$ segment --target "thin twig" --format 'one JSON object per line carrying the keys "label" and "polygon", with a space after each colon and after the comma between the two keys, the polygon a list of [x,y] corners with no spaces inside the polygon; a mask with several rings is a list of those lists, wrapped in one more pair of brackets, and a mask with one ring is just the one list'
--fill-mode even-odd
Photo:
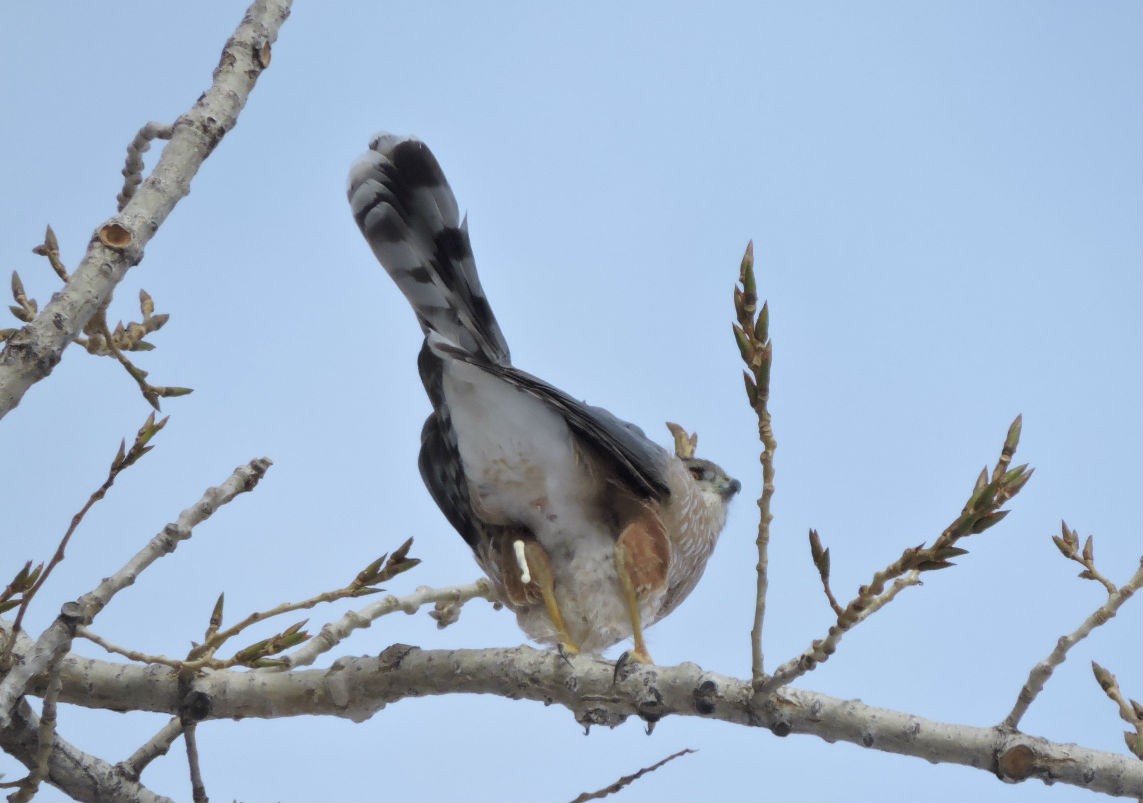
{"label": "thin twig", "polygon": [[42,709],[37,728],[38,745],[31,772],[19,782],[18,788],[8,799],[9,803],[26,803],[34,798],[43,780],[48,777],[52,752],[55,742],[58,698],[62,685],[62,676],[56,671],[50,676],[48,685],[43,698]]}
{"label": "thin twig", "polygon": [[747,246],[740,267],[739,286],[735,287],[733,297],[737,320],[732,329],[743,360],[747,366],[744,377],[748,400],[757,417],[759,438],[763,448],[760,457],[764,485],[758,503],[760,514],[756,544],[758,556],[755,615],[751,635],[752,661],[752,678],[759,685],[764,678],[763,632],[768,586],[768,549],[772,517],[771,502],[774,491],[774,453],[777,447],[768,406],[773,349],[768,333],[769,314],[766,302],[758,311],[752,240]]}
{"label": "thin twig", "polygon": [[[956,544],[963,539],[981,533],[1003,520],[1007,514],[1001,507],[1022,489],[1033,473],[1026,465],[1008,468],[1018,444],[1022,425],[1022,418],[1018,415],[1009,428],[996,465],[990,475],[986,468],[979,474],[969,498],[958,517],[944,529],[930,547],[922,545],[905,549],[897,560],[874,574],[870,584],[860,587],[855,597],[837,617],[824,638],[816,640],[799,655],[782,664],[772,675],[755,687],[761,693],[771,693],[817,667],[834,653],[843,635],[889,602],[904,588],[919,583],[920,573],[952,567],[951,559],[968,553]],[[811,537],[811,550],[818,564],[817,549]]]}
{"label": "thin twig", "polygon": [[[169,320],[169,314],[155,314],[153,298],[143,289],[139,291],[141,316],[140,321],[126,324],[120,321],[113,332],[109,327],[106,307],[101,307],[84,326],[83,331],[86,337],[75,335],[71,341],[82,346],[90,355],[114,357],[139,386],[143,396],[156,411],[160,410],[159,398],[186,396],[194,391],[190,388],[171,386],[154,386],[147,381],[148,372],[136,366],[124,352],[149,351],[155,346],[146,340],[147,336],[161,329]],[[9,309],[17,319],[25,323],[34,323],[39,304],[27,295],[17,272],[13,272],[11,282],[12,295],[16,304]],[[49,225],[45,237],[45,242],[33,249],[34,253],[47,257],[53,269],[66,285],[69,279],[66,269],[58,257],[58,243]],[[16,329],[0,329],[0,343],[17,334]]]}
{"label": "thin twig", "polygon": [[410,594],[399,597],[387,596],[358,611],[348,612],[338,620],[325,625],[316,636],[290,654],[283,657],[283,668],[287,669],[310,665],[322,654],[331,650],[357,629],[367,628],[378,618],[399,611],[411,614],[426,604],[441,603],[458,607],[475,598],[481,598],[496,603],[496,597],[488,581],[482,578],[470,584],[440,589],[420,587]]}
{"label": "thin twig", "polygon": [[[99,335],[101,348],[97,352],[113,356],[137,384],[145,400],[157,411],[161,410],[159,399],[189,395],[194,389],[183,387],[153,386],[147,380],[148,373],[135,365],[123,352],[120,346],[120,340],[126,340],[128,343],[150,345],[141,339],[149,330],[143,325],[131,323],[131,327],[139,327],[134,337],[126,337],[121,322],[115,334],[111,333],[106,320],[105,313],[101,311],[92,320],[92,324]],[[166,316],[154,316],[151,320],[166,322]],[[90,343],[87,350],[92,353],[97,353]]]}
{"label": "thin twig", "polygon": [[1061,521],[1061,535],[1052,537],[1055,544],[1064,557],[1077,563],[1085,568],[1078,577],[1101,583],[1109,595],[1116,593],[1116,586],[1098,571],[1094,562],[1094,545],[1093,538],[1090,534],[1080,550],[1078,532],[1068,527],[1065,521]]}
{"label": "thin twig", "polygon": [[183,722],[183,736],[186,749],[192,790],[192,798],[195,803],[209,803],[202,777],[197,746],[196,727],[196,722]]}
{"label": "thin twig", "polygon": [[913,571],[895,580],[891,586],[878,596],[872,599],[858,615],[855,624],[860,623],[893,600],[898,594],[906,588],[921,584],[921,572]]}
{"label": "thin twig", "polygon": [[[213,610],[204,642],[192,648],[186,658],[175,658],[133,650],[113,643],[85,627],[78,628],[76,635],[98,645],[108,652],[120,655],[134,662],[167,666],[184,673],[194,673],[205,668],[220,670],[239,666],[272,667],[298,665],[290,658],[269,658],[271,656],[309,640],[309,635],[301,630],[301,622],[276,635],[240,650],[231,659],[217,659],[212,657],[224,643],[253,625],[290,612],[312,608],[321,603],[357,597],[378,591],[372,584],[385,581],[416,566],[421,561],[406,556],[413,539],[409,538],[392,556],[384,555],[364,570],[345,588],[323,593],[299,602],[281,604],[271,609],[252,613],[232,627],[220,631],[224,599],[221,595]],[[478,581],[470,586],[437,590],[422,588],[415,594],[400,598],[389,596],[361,612],[347,614],[342,620],[360,620],[370,614],[375,618],[397,610],[412,612],[428,602],[456,606],[476,596],[491,598],[491,589],[486,581]],[[340,639],[327,641],[313,656],[332,648]],[[438,609],[434,618],[455,618],[456,611],[443,615]],[[347,633],[353,629],[352,623],[342,626]]]}
{"label": "thin twig", "polygon": [[122,171],[124,178],[124,185],[117,198],[118,204],[118,211],[122,211],[133,196],[138,186],[142,183],[144,166],[143,155],[149,149],[153,139],[169,140],[173,133],[173,128],[168,125],[151,121],[142,127],[128,146],[125,165]]}
{"label": "thin twig", "polygon": [[180,718],[176,716],[171,718],[158,732],[142,745],[128,758],[118,764],[117,768],[127,777],[133,780],[138,780],[142,772],[154,759],[167,754],[171,746],[178,737],[182,735],[183,726]]}
{"label": "thin twig", "polygon": [[1066,659],[1068,651],[1085,638],[1097,627],[1104,624],[1115,616],[1118,610],[1143,584],[1143,559],[1140,566],[1128,582],[1109,596],[1107,600],[1098,608],[1072,633],[1059,638],[1053,650],[1045,659],[1034,666],[1019,693],[1013,709],[1002,722],[1000,727],[1011,730],[1015,730],[1026,711],[1039,694],[1056,667]]}
{"label": "thin twig", "polygon": [[[414,568],[420,563],[420,559],[407,557],[414,540],[410,537],[391,554],[383,554],[358,573],[346,587],[329,592],[324,592],[301,602],[283,603],[269,610],[252,613],[235,625],[221,630],[224,597],[220,596],[212,612],[204,643],[188,652],[187,666],[194,662],[209,661],[223,644],[256,623],[290,612],[310,609],[321,603],[369,595],[382,591],[377,585]],[[257,666],[281,665],[282,659],[268,657],[303,643],[309,639],[309,634],[301,630],[305,621],[295,624],[278,634],[241,650],[231,659],[221,664],[222,669],[234,665]]]}
{"label": "thin twig", "polygon": [[1102,690],[1117,705],[1121,719],[1131,725],[1135,732],[1127,731],[1123,733],[1127,748],[1138,757],[1143,759],[1143,704],[1133,699],[1125,698],[1114,674],[1096,662],[1092,661],[1093,673]]}
{"label": "thin twig", "polygon": [[[146,653],[117,645],[103,638],[86,627],[81,626],[77,629],[76,636],[92,642],[112,654],[116,654],[138,663],[161,665],[180,670],[187,667],[188,662],[183,659],[176,659],[161,655]],[[208,666],[217,668],[210,663],[205,661],[190,668],[200,668]]]}
{"label": "thin twig", "polygon": [[643,768],[632,774],[624,776],[608,786],[594,792],[581,794],[570,803],[586,803],[586,801],[601,799],[622,789],[640,778],[644,775],[654,771],[673,760],[696,751],[689,748],[685,748],[649,766]]}
{"label": "thin twig", "polygon": [[33,253],[47,258],[50,265],[58,278],[66,284],[69,280],[69,273],[60,259],[58,239],[51,226],[47,224],[43,244],[33,248]]}
{"label": "thin twig", "polygon": [[[134,442],[130,450],[125,450],[125,441],[121,441],[118,452],[109,469],[107,477],[101,486],[91,494],[84,506],[74,515],[68,528],[62,537],[51,559],[34,584],[23,596],[15,618],[13,633],[19,633],[24,616],[31,601],[49,577],[56,566],[65,559],[66,548],[71,538],[90,509],[104,498],[120,473],[133,465],[154,447],[146,444],[167,424],[167,417],[156,424],[153,413],[138,431]],[[0,665],[6,661],[11,651],[12,643],[10,639],[0,652]]]}
{"label": "thin twig", "polygon": [[818,532],[814,529],[810,529],[809,538],[812,559],[819,574],[827,600],[831,608],[838,617],[842,616],[844,610],[837,601],[830,586],[830,552],[828,548],[823,549]]}
{"label": "thin twig", "polygon": [[167,525],[123,567],[73,603],[67,603],[61,616],[40,636],[31,652],[23,661],[16,663],[0,681],[0,729],[8,726],[13,707],[24,693],[31,679],[55,664],[68,649],[78,624],[91,622],[117,593],[135,582],[140,573],[161,557],[173,552],[180,542],[191,537],[194,527],[206,520],[218,509],[240,494],[254,489],[272,463],[268,459],[260,458],[236,469],[222,485],[208,489],[193,506],[183,511],[176,521]]}

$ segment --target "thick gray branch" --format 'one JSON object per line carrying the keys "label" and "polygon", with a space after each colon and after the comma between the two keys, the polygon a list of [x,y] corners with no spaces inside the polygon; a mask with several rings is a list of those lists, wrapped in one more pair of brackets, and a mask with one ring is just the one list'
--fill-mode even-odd
{"label": "thick gray branch", "polygon": [[290,0],[256,0],[225,46],[211,86],[190,109],[175,122],[171,136],[154,169],[120,213],[100,226],[79,266],[66,285],[29,324],[11,337],[0,354],[0,419],[14,408],[33,384],[48,376],[60,359],[65,348],[99,309],[106,307],[115,288],[130,268],[142,261],[145,246],[179,201],[189,193],[191,179],[225,134],[232,129],[259,75],[269,63],[270,47],[289,12]]}
{"label": "thick gray branch", "polygon": [[[689,663],[673,667],[636,667],[615,681],[613,664],[582,655],[568,660],[553,652],[529,648],[433,651],[395,644],[377,657],[344,658],[327,668],[301,671],[205,672],[194,687],[210,701],[208,719],[326,714],[364,721],[391,702],[412,697],[457,693],[479,693],[564,705],[582,725],[616,725],[632,714],[652,721],[670,714],[696,716],[767,729],[779,736],[801,733],[938,762],[960,764],[991,772],[1009,781],[1038,778],[1114,795],[1143,797],[1143,763],[1131,757],[1062,744],[1007,730],[937,723],[904,713],[789,688],[767,698],[754,696],[749,681],[713,674]],[[92,707],[177,713],[179,693],[175,671],[166,667],[125,665],[68,656],[61,666],[64,682],[60,700]]]}
{"label": "thick gray branch", "polygon": [[[87,754],[65,740],[57,733],[54,739],[49,759],[47,781],[73,799],[81,801],[131,801],[135,803],[170,803],[169,798],[157,795],[136,780],[129,779],[114,766],[93,755]],[[0,730],[0,747],[29,767],[34,764],[39,747],[38,718],[26,702],[21,701],[17,706],[10,723]]]}

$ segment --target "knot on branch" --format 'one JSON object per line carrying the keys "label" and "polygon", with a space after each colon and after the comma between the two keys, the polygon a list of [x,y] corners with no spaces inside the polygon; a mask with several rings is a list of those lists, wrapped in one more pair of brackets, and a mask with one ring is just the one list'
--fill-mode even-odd
{"label": "knot on branch", "polygon": [[197,690],[192,690],[184,696],[179,709],[180,718],[184,723],[200,721],[208,717],[212,708],[212,697],[207,693]]}
{"label": "knot on branch", "polygon": [[712,680],[708,679],[699,684],[695,689],[693,693],[695,711],[701,715],[709,715],[715,713],[719,693],[717,684]]}
{"label": "knot on branch", "polygon": [[1018,744],[998,753],[997,757],[995,773],[1000,780],[1011,783],[1023,781],[1036,774],[1038,767],[1036,752],[1026,744]]}

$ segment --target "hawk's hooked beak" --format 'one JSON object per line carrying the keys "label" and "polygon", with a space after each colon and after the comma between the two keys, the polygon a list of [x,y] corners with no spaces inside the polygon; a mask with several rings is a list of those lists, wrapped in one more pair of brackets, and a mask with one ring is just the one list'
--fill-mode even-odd
{"label": "hawk's hooked beak", "polygon": [[727,478],[727,481],[719,489],[719,493],[725,501],[728,501],[736,495],[741,489],[741,484],[737,479]]}

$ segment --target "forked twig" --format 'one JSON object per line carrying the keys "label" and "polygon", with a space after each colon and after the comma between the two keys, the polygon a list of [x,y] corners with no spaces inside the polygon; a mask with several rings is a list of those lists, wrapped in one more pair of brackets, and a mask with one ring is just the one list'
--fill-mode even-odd
{"label": "forked twig", "polygon": [[1109,595],[1107,600],[1086,618],[1075,631],[1058,639],[1055,646],[1049,655],[1033,667],[1019,693],[1013,709],[999,726],[1009,730],[1016,730],[1023,716],[1044,687],[1056,667],[1063,663],[1070,649],[1089,635],[1096,628],[1113,618],[1119,609],[1143,584],[1143,560],[1140,567],[1126,584]]}
{"label": "forked twig", "polygon": [[[23,661],[14,665],[0,681],[0,729],[10,726],[13,708],[33,677],[47,670],[67,652],[78,624],[89,622],[104,608],[119,591],[135,582],[140,573],[161,557],[173,552],[180,542],[191,537],[194,527],[207,519],[220,507],[230,502],[239,494],[253,490],[271,465],[269,459],[261,458],[237,468],[221,486],[209,488],[193,506],[183,511],[175,522],[168,524],[119,570],[74,602],[65,604],[60,616],[37,640],[35,645]],[[14,644],[17,633],[13,632],[9,644]]]}
{"label": "forked twig", "polygon": [[[166,425],[168,417],[156,423],[153,412],[138,432],[131,448],[127,450],[123,440],[109,469],[107,477],[101,486],[91,494],[84,506],[74,515],[68,528],[62,537],[52,557],[42,572],[37,570],[34,581],[23,591],[13,628],[13,635],[20,632],[22,622],[29,604],[54,570],[65,558],[66,550],[71,538],[90,509],[105,497],[120,473],[133,465],[154,447],[146,444]],[[7,661],[15,639],[9,639],[0,652],[0,663]],[[20,572],[27,580],[30,563]]]}
{"label": "forked twig", "polygon": [[[951,567],[953,558],[967,554],[967,550],[955,545],[962,539],[982,532],[1000,522],[1008,514],[1001,507],[1022,489],[1033,473],[1026,465],[1009,468],[1018,444],[1021,430],[1021,419],[1018,415],[1009,428],[999,458],[991,473],[986,469],[980,473],[968,500],[958,516],[928,548],[922,544],[905,550],[899,558],[884,569],[875,573],[870,584],[860,587],[856,596],[837,616],[824,638],[816,640],[801,654],[783,664],[756,688],[761,693],[771,693],[810,671],[833,654],[843,635],[893,598],[905,587],[918,584],[921,573]],[[828,564],[819,539],[811,537],[811,552],[820,571]]]}
{"label": "forked twig", "polygon": [[[417,588],[413,593],[399,597],[387,596],[358,611],[348,612],[337,621],[325,625],[316,636],[296,650],[283,658],[283,668],[293,668],[312,664],[320,655],[332,649],[357,629],[369,627],[377,618],[399,611],[411,614],[428,603],[436,603],[438,609],[430,613],[438,620],[438,628],[454,622],[459,607],[469,600],[481,598],[497,604],[497,599],[489,582],[483,577],[467,585],[439,589],[424,587]],[[448,608],[447,618],[444,622],[435,615],[441,608],[442,604]]]}

